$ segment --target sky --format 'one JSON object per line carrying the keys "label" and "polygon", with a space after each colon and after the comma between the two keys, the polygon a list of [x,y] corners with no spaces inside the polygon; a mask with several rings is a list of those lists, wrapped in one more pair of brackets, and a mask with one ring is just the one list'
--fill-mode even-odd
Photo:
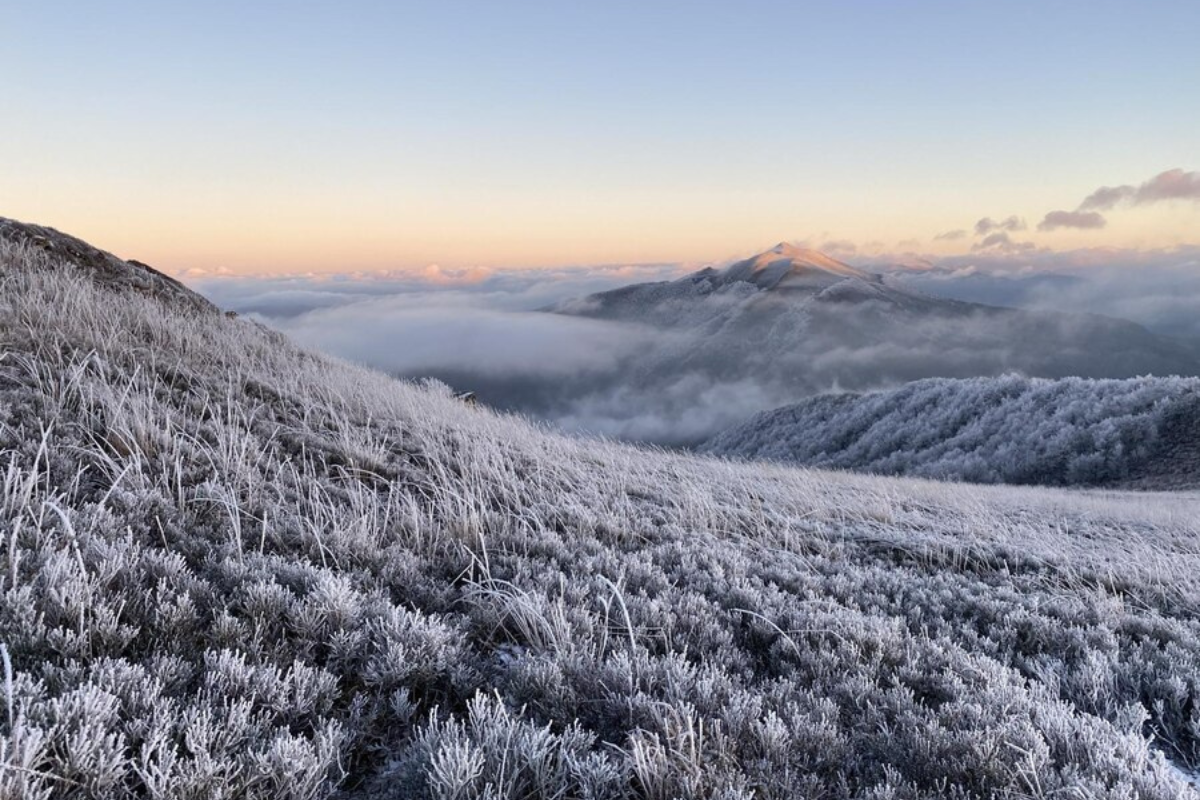
{"label": "sky", "polygon": [[236,274],[535,267],[723,260],[795,239],[848,255],[911,252],[944,256],[1090,248],[1162,250],[1200,242],[1200,2],[892,2],[338,2],[42,2],[7,2],[0,26],[0,69],[7,76],[0,119],[0,215],[53,226],[173,273],[223,270]]}

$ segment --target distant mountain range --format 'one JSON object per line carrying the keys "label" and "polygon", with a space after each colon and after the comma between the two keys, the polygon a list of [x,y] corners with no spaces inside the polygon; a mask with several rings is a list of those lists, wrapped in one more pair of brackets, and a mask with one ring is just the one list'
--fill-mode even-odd
{"label": "distant mountain range", "polygon": [[[650,324],[668,329],[690,329],[705,334],[687,360],[723,374],[790,371],[783,380],[809,386],[814,372],[841,384],[854,386],[920,377],[920,373],[967,376],[1014,369],[1037,376],[1129,377],[1144,374],[1197,374],[1200,360],[1192,348],[1127,321],[1094,315],[1021,310],[930,296],[810,250],[783,244],[722,270],[707,268],[674,281],[638,284],[555,305],[554,312]],[[889,371],[871,356],[876,349],[900,356]],[[880,368],[864,375],[857,367],[867,361]],[[813,359],[797,364],[797,351]],[[837,353],[854,356],[839,360]]]}
{"label": "distant mountain range", "polygon": [[901,286],[934,296],[969,302],[1038,310],[1088,312],[1126,319],[1140,324],[1155,333],[1200,346],[1200,321],[1196,312],[1196,299],[1200,294],[1200,262],[1192,252],[1181,252],[1148,264],[1131,264],[1119,267],[1110,263],[1059,271],[1052,269],[991,270],[985,265],[931,266],[923,269],[895,266],[885,266],[887,279]]}

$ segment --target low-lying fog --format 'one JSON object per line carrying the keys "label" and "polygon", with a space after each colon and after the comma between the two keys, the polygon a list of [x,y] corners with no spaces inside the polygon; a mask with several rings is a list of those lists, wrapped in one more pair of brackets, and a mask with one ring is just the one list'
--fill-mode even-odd
{"label": "low-lying fog", "polygon": [[[665,444],[692,444],[761,410],[780,406],[817,392],[892,386],[933,372],[951,377],[1004,372],[1010,342],[995,340],[1005,334],[985,329],[972,331],[970,345],[947,352],[943,340],[920,331],[882,343],[840,346],[826,337],[801,338],[766,353],[774,362],[752,372],[713,365],[712,358],[764,358],[751,342],[745,353],[719,353],[692,369],[710,333],[704,327],[667,331],[640,324],[547,313],[539,310],[560,301],[639,282],[675,279],[695,268],[669,264],[528,271],[427,271],[417,274],[264,277],[190,276],[187,282],[224,308],[256,318],[309,346],[404,377],[437,377],[456,389],[476,391],[484,403],[541,417],[566,429]],[[918,269],[896,267],[901,257],[846,259],[851,264],[888,275],[888,280],[928,294],[988,304],[1100,314],[1132,320],[1164,335],[1200,342],[1200,247],[1157,251],[1081,251],[1010,256],[981,254],[926,261]]]}

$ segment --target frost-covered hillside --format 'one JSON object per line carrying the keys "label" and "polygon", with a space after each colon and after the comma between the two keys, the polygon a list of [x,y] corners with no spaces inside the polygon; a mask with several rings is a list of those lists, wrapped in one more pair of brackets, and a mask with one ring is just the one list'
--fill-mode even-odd
{"label": "frost-covered hillside", "polygon": [[1144,488],[1200,486],[1200,378],[1143,378],[1123,380],[1037,379],[1007,376],[964,380],[926,379],[889,391],[824,395],[762,414],[709,440],[699,450],[712,454],[886,474],[993,483],[1030,483],[1060,485],[1094,485],[1126,483]]}
{"label": "frost-covered hillside", "polygon": [[734,463],[563,437],[424,388],[304,351],[250,321],[96,276],[88,263],[58,249],[0,242],[0,640],[6,676],[0,720],[0,798],[414,798],[1183,797],[1189,791],[1173,768],[1200,765],[1200,503],[1192,495],[1104,495],[944,484]]}

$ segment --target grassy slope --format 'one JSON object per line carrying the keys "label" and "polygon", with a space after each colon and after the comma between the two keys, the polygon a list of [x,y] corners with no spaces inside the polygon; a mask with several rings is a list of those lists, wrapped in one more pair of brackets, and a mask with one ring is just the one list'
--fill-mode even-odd
{"label": "grassy slope", "polygon": [[1193,767],[1200,761],[1200,506],[1194,496],[1109,496],[952,485],[720,462],[562,437],[351,365],[306,353],[252,323],[98,287],[73,268],[27,246],[0,245],[0,629],[14,673],[0,720],[0,797],[579,797],[583,798],[1028,796],[1175,797],[1186,791],[1161,754]]}

